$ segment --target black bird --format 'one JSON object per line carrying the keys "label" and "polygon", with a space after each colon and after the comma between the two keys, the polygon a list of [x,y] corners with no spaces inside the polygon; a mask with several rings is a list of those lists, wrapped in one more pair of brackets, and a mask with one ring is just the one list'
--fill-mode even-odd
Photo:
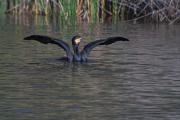
{"label": "black bird", "polygon": [[66,60],[70,62],[83,62],[87,61],[88,56],[93,48],[94,48],[99,45],[108,45],[118,41],[130,41],[126,38],[117,36],[118,37],[110,37],[103,39],[96,40],[92,42],[91,42],[84,46],[84,47],[81,52],[79,48],[79,47],[81,40],[81,36],[77,35],[72,38],[72,42],[73,52],[72,51],[67,43],[62,40],[54,38],[48,37],[49,36],[35,35],[30,35],[32,36],[25,37],[24,40],[35,40],[44,44],[49,44],[47,43],[55,44],[59,46],[63,49],[65,50],[66,54],[67,55]]}

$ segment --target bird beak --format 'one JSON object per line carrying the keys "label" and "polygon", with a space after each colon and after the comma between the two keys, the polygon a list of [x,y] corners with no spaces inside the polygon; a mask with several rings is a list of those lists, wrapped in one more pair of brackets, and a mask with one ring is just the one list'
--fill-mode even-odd
{"label": "bird beak", "polygon": [[75,43],[78,44],[81,42],[81,38],[79,38],[75,40]]}

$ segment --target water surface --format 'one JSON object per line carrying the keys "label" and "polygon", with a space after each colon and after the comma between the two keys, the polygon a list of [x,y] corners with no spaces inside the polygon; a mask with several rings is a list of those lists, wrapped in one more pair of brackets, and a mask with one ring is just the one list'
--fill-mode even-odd
{"label": "water surface", "polygon": [[[114,23],[90,23],[58,19],[47,20],[42,17],[33,19],[25,18],[21,19],[12,17],[1,17],[0,20],[0,84],[0,119],[3,120],[80,120],[176,120],[180,119],[180,40],[180,25],[174,25],[170,26],[164,25],[144,24],[122,23],[118,22]],[[69,43],[72,36],[79,33],[83,36],[84,40],[81,47],[85,44],[96,39],[111,36],[121,35],[130,39],[130,42],[120,42],[107,46],[102,46],[95,49],[91,54],[87,63],[78,63],[72,64],[56,60],[56,59],[65,54],[58,46],[52,45],[44,45],[34,41],[23,41],[23,37],[34,33],[39,34],[47,35],[63,39]]]}

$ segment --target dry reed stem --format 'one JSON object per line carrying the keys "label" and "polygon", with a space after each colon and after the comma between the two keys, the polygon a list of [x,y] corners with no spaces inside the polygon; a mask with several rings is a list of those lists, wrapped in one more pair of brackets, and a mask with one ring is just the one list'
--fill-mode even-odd
{"label": "dry reed stem", "polygon": [[[76,8],[71,9],[71,11],[75,10],[76,12],[75,11],[76,16],[81,17],[84,19],[88,19],[93,16],[92,15],[92,11],[94,11],[93,6],[92,4],[96,4],[97,9],[96,7],[95,9],[98,17],[106,19],[106,16],[118,16],[122,18],[120,19],[131,20],[135,20],[142,19],[148,16],[148,18],[154,20],[152,21],[161,22],[167,22],[171,24],[175,22],[179,21],[180,15],[180,0],[110,0],[97,0],[97,2],[94,2],[94,0],[77,0],[73,2],[76,4]],[[68,8],[67,4],[71,4],[69,2],[65,5],[63,4],[63,0],[34,0],[34,2],[30,0],[27,4],[27,0],[23,0],[18,4],[16,6],[15,0],[11,1],[7,0],[8,3],[6,13],[17,12],[26,12],[31,11],[35,13],[36,14],[42,14],[44,13],[45,15],[49,14],[53,14],[55,11],[55,6],[56,8],[56,12],[59,13],[58,11],[62,11],[62,12],[66,17],[66,13],[69,13],[67,8]],[[13,4],[14,6],[11,5]]]}

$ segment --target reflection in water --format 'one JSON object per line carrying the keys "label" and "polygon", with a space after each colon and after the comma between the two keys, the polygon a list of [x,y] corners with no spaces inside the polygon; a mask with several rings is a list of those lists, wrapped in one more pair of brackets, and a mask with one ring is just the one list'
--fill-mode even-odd
{"label": "reflection in water", "polygon": [[[113,24],[97,23],[77,23],[75,20],[71,22],[70,21],[56,20],[60,23],[54,22],[45,23],[43,18],[37,18],[36,22],[32,19],[24,19],[25,23],[21,24],[20,19],[11,17],[12,18],[0,18],[1,22],[0,25],[1,31],[0,35],[1,39],[0,50],[0,93],[1,97],[0,104],[0,119],[16,120],[23,119],[67,119],[110,120],[114,119],[121,120],[138,120],[142,119],[147,120],[157,119],[160,120],[179,119],[180,81],[180,55],[179,26],[168,26],[163,25],[155,26],[151,24],[111,23]],[[73,34],[80,33],[85,37],[84,44],[97,38],[118,35],[122,35],[128,37],[131,41],[127,43],[119,43],[106,47],[99,47],[92,52],[88,63],[80,63],[70,64],[65,62],[61,62],[56,59],[65,53],[56,46],[47,46],[33,42],[30,44],[22,40],[23,37],[31,33],[44,34],[69,40]]]}

